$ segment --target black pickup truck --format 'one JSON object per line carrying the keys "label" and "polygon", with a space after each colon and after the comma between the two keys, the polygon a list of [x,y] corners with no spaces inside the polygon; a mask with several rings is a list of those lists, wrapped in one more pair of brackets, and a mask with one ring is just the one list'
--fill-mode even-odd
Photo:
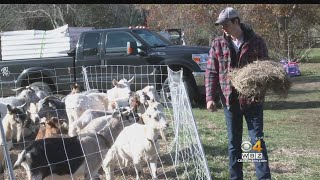
{"label": "black pickup truck", "polygon": [[[159,84],[163,84],[166,78],[166,66],[160,66],[156,69],[154,65],[167,65],[173,70],[178,70],[183,69],[184,75],[183,76],[190,97],[196,100],[204,94],[204,71],[208,53],[209,47],[175,45],[152,30],[143,28],[116,28],[92,30],[88,31],[82,33],[74,50],[69,52],[65,57],[27,59],[5,60],[0,61],[0,96],[16,95],[11,89],[29,85],[39,86],[43,89],[56,93],[67,94],[70,90],[70,85],[76,82],[86,86],[83,79],[83,74],[82,67],[95,67],[99,65],[103,66],[108,65],[108,72],[119,74],[128,77],[135,75],[136,77],[140,74],[141,82],[148,81],[146,74],[150,74],[160,72],[161,76],[155,80]],[[115,76],[109,77],[101,68],[92,73],[90,68],[87,73],[93,78],[100,82],[107,81],[111,82],[110,78],[116,79]],[[139,66],[142,68],[138,71],[134,68],[128,68],[134,66]],[[101,87],[110,88],[110,85],[106,86]],[[162,86],[157,86],[158,91]]]}

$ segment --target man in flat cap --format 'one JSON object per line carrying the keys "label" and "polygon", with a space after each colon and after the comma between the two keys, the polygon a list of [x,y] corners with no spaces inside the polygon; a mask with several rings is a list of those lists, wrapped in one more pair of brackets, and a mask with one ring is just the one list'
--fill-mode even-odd
{"label": "man in flat cap", "polygon": [[[213,40],[209,54],[209,58],[205,76],[206,94],[207,110],[216,112],[217,108],[214,100],[216,95],[218,94],[223,105],[228,134],[228,147],[229,163],[230,179],[234,180],[243,179],[243,162],[242,153],[259,153],[259,156],[262,155],[258,160],[254,160],[257,179],[262,180],[272,179],[269,168],[267,151],[264,139],[263,128],[263,100],[255,101],[242,97],[230,83],[228,75],[233,68],[241,68],[250,63],[256,60],[268,59],[268,50],[264,40],[247,25],[240,22],[240,18],[237,12],[232,7],[227,7],[221,11],[215,25],[221,27],[223,32],[223,36],[218,37]],[[248,143],[242,142],[243,128],[243,116],[247,123],[251,146],[257,145],[253,149],[258,149],[258,151],[254,151]]]}

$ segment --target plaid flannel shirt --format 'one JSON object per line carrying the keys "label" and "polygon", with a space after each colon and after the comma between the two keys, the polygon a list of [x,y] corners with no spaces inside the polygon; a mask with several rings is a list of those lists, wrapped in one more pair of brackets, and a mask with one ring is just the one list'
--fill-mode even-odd
{"label": "plaid flannel shirt", "polygon": [[[244,34],[244,41],[239,50],[237,55],[231,42],[231,38],[225,35],[214,39],[212,42],[211,48],[209,52],[209,57],[205,74],[206,100],[206,102],[214,100],[218,89],[222,92],[221,101],[229,108],[231,99],[230,96],[234,88],[231,86],[230,79],[228,76],[228,72],[230,72],[232,68],[240,68],[256,60],[262,60],[268,58],[268,50],[266,45],[263,39],[258,35],[249,27],[241,23],[241,28]],[[250,103],[250,100],[239,98],[241,104]]]}

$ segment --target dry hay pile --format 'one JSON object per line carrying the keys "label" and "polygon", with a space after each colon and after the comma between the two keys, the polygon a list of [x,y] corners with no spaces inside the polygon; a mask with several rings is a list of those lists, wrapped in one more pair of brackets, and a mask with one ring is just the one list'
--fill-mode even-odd
{"label": "dry hay pile", "polygon": [[242,96],[250,99],[254,98],[256,100],[262,99],[265,95],[268,90],[271,90],[281,98],[286,98],[289,90],[291,86],[291,82],[285,71],[283,67],[280,63],[272,62],[274,61],[255,61],[249,64],[244,67],[239,69],[235,69],[230,72],[230,79],[232,84],[235,88],[240,94]]}

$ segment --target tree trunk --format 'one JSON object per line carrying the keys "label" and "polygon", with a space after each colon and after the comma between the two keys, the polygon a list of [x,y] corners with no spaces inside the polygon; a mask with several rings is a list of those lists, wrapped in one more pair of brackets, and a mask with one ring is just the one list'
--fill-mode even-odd
{"label": "tree trunk", "polygon": [[278,21],[279,34],[280,40],[279,38],[280,43],[281,55],[284,56],[288,56],[288,45],[289,45],[287,33],[287,22],[286,17],[280,17]]}

